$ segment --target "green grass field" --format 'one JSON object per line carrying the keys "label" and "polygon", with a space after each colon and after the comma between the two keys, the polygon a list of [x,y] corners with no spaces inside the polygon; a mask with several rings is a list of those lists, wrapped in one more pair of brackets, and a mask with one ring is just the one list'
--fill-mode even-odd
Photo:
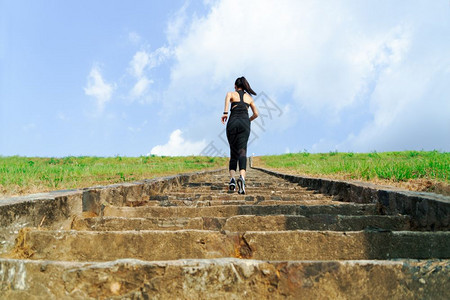
{"label": "green grass field", "polygon": [[153,156],[131,157],[80,157],[46,158],[22,157],[15,156],[11,157],[0,157],[0,196],[14,195],[47,191],[61,189],[81,188],[96,185],[104,185],[122,182],[128,182],[143,179],[147,179],[161,176],[206,169],[223,167],[227,166],[227,159],[218,157],[161,157]]}
{"label": "green grass field", "polygon": [[[228,166],[228,158],[191,156],[192,157],[163,157],[153,156],[131,157],[70,157],[58,158],[4,157],[0,156],[0,196],[6,196],[42,192],[61,189],[70,189],[132,181],[174,174],[207,169],[214,169]],[[394,182],[401,182],[418,179],[425,179],[450,184],[450,154],[436,151],[402,151],[404,152],[364,153],[341,153],[335,152],[312,154],[306,152],[300,153],[257,157],[257,166],[265,167],[300,174],[337,176],[337,178],[370,180],[379,179]]]}
{"label": "green grass field", "polygon": [[279,169],[288,169],[299,173],[315,175],[327,175],[331,174],[340,175],[353,179],[361,179],[365,180],[378,179],[385,179],[395,181],[406,181],[412,179],[421,179],[421,178],[440,181],[448,184],[450,180],[450,152],[426,151],[401,151],[403,152],[341,153],[335,152],[312,154],[306,152],[302,153],[289,154],[270,156],[263,156],[259,158],[260,164],[264,167]]}

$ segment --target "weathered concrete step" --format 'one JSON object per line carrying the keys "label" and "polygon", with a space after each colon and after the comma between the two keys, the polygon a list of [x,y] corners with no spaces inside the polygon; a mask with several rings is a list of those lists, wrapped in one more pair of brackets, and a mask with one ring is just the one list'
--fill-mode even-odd
{"label": "weathered concrete step", "polygon": [[301,200],[312,199],[317,199],[317,198],[305,196],[303,197],[279,196],[267,195],[255,196],[239,195],[236,193],[231,194],[223,193],[215,195],[199,194],[189,194],[181,193],[177,194],[173,194],[165,195],[154,195],[150,196],[148,201],[155,201],[178,200],[184,200],[193,201],[200,200],[198,201],[213,200],[235,200],[256,201],[273,200],[284,201]]}
{"label": "weathered concrete step", "polygon": [[[253,170],[248,170],[248,171],[246,175],[246,180],[249,181],[264,181],[285,182],[289,182],[289,181],[279,177],[271,175],[261,171],[254,170],[252,169]],[[228,183],[230,179],[230,175],[226,172],[222,173],[213,175],[206,175],[192,179],[190,182],[224,182]],[[235,176],[237,179],[238,174],[237,176]]]}
{"label": "weathered concrete step", "polygon": [[[287,189],[298,185],[288,182],[263,182],[257,181],[259,182],[246,182],[245,187],[248,188],[266,188]],[[203,188],[207,189],[211,187],[215,188],[214,189],[218,188],[222,189],[223,188],[228,188],[228,182],[226,183],[217,183],[217,181],[215,182],[191,182],[183,183],[181,186],[185,188],[195,188],[193,189]]]}
{"label": "weathered concrete step", "polygon": [[410,220],[408,216],[352,216],[330,215],[312,215],[308,217],[302,216],[284,216],[280,215],[272,216],[235,216],[228,218],[211,218],[207,217],[185,218],[133,218],[111,217],[102,218],[98,217],[92,218],[76,219],[72,224],[72,229],[77,230],[107,231],[152,230],[178,230],[182,229],[215,230],[219,231],[224,230],[232,232],[257,231],[312,230],[353,231],[359,231],[369,228],[398,231],[401,230],[410,230]]}
{"label": "weathered concrete step", "polygon": [[[251,195],[255,195],[262,194],[266,195],[275,193],[276,194],[280,194],[293,195],[301,193],[312,194],[312,191],[306,191],[302,189],[298,189],[293,187],[288,189],[276,188],[272,189],[268,189],[257,187],[246,187],[246,194]],[[193,193],[204,194],[208,194],[220,192],[224,192],[224,193],[228,192],[228,186],[223,186],[219,187],[199,188],[189,188],[181,187],[171,190],[164,191],[163,194],[171,194],[174,192],[191,194]]]}
{"label": "weathered concrete step", "polygon": [[[253,176],[255,177],[246,177],[246,184],[250,185],[254,184],[259,186],[272,185],[295,185],[297,184],[286,180],[269,175],[264,176],[266,177]],[[228,185],[229,181],[230,181],[230,177],[226,176],[227,177],[209,178],[199,178],[196,180],[192,180],[188,182],[182,183],[195,187],[209,185],[218,185],[216,184]]]}
{"label": "weathered concrete step", "polygon": [[0,259],[0,278],[0,299],[29,299],[31,295],[36,299],[201,299],[240,299],[244,298],[273,299],[298,299],[299,295],[306,299],[450,299],[450,290],[447,285],[450,274],[450,264],[448,260],[438,261],[434,260],[426,261],[407,260],[393,261],[317,261],[273,262],[227,258],[222,259],[150,262],[133,259],[125,259],[101,263],[93,263]]}
{"label": "weathered concrete step", "polygon": [[[144,230],[177,230],[186,229],[209,230],[218,230],[223,227],[223,226],[227,218],[203,218],[199,217],[195,218],[135,218],[113,217],[92,217],[94,218],[75,219],[72,223],[71,229],[76,230],[107,231],[126,231],[135,230],[139,231]],[[209,223],[208,220],[212,220]]]}
{"label": "weathered concrete step", "polygon": [[320,194],[309,194],[303,193],[293,194],[289,196],[282,195],[278,195],[274,193],[261,193],[249,195],[240,195],[236,193],[226,193],[228,192],[214,194],[208,193],[184,193],[173,192],[160,195],[153,195],[149,197],[149,201],[156,200],[245,200],[250,201],[273,200],[278,200],[282,201],[285,200],[289,201],[296,200],[311,200],[332,199],[332,197],[328,197]]}
{"label": "weathered concrete step", "polygon": [[[235,205],[256,205],[263,206],[268,205],[272,206],[281,204],[279,200],[250,201],[244,200],[189,200],[165,200],[161,201],[155,201],[139,202],[139,205],[129,205],[134,207],[141,206],[159,206],[163,207],[178,206],[199,207],[212,206]],[[294,200],[290,201],[286,200],[281,203],[284,205],[294,204],[299,205],[331,205],[337,203],[330,200]]]}
{"label": "weathered concrete step", "polygon": [[150,206],[136,207],[120,207],[108,206],[103,209],[103,216],[134,217],[226,217],[230,217],[236,215],[301,215],[324,214],[347,215],[377,215],[376,204],[361,204],[339,203],[339,202],[333,205],[268,205],[264,206],[250,205],[229,205],[205,207],[154,207]]}
{"label": "weathered concrete step", "polygon": [[247,232],[243,234],[201,230],[157,231],[111,231],[107,232],[77,231],[50,231],[27,229],[21,231],[15,253],[25,258],[55,260],[80,261],[105,261],[123,258],[134,258],[146,260],[163,260],[221,258],[228,257],[249,258],[263,260],[339,260],[407,258],[420,259],[439,258],[446,259],[450,258],[450,232],[420,232],[402,231],[390,232],[368,231],[339,232],[329,231],[293,231]]}
{"label": "weathered concrete step", "polygon": [[274,231],[297,230],[317,230],[340,231],[357,231],[364,230],[369,228],[374,229],[379,229],[397,231],[410,229],[410,218],[407,216],[348,216],[340,215],[318,214],[319,215],[301,216],[280,215],[276,216],[250,216],[248,215],[229,217],[223,227],[223,230],[233,232],[256,231]]}

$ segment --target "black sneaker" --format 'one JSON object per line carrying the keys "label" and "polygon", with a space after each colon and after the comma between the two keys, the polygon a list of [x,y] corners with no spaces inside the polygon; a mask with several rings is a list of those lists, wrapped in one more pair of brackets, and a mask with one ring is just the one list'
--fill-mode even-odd
{"label": "black sneaker", "polygon": [[241,175],[237,181],[238,189],[239,189],[238,192],[240,194],[245,194],[245,181],[243,177]]}
{"label": "black sneaker", "polygon": [[234,178],[231,178],[229,185],[229,190],[231,191],[235,191],[236,187],[236,182]]}

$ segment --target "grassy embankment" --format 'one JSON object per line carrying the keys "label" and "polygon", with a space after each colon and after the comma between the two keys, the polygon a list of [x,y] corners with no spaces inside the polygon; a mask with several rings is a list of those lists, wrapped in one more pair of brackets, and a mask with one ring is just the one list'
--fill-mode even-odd
{"label": "grassy embankment", "polygon": [[450,176],[450,153],[434,151],[401,151],[403,152],[341,153],[335,152],[312,154],[306,152],[300,153],[257,157],[255,165],[294,174],[299,174],[317,177],[324,177],[349,180],[364,180],[382,184],[388,184],[414,190],[439,192],[445,194],[449,194]]}
{"label": "grassy embankment", "polygon": [[[62,189],[70,189],[132,181],[198,170],[213,169],[227,166],[228,158],[212,157],[111,157],[107,158],[97,157],[32,158],[28,157],[0,157],[0,197],[33,193]],[[335,152],[316,154],[302,153],[256,157],[255,165],[281,171],[285,173],[350,180],[365,180],[381,184],[388,184],[413,190],[432,191],[450,195],[450,153],[417,151],[403,151],[405,152],[365,153],[341,153]]]}
{"label": "grassy embankment", "polygon": [[218,157],[158,157],[154,156],[132,157],[80,157],[46,158],[22,157],[15,156],[11,157],[0,157],[0,197],[7,196],[43,192],[54,190],[80,188],[98,185],[104,185],[122,182],[127,182],[187,172],[193,172],[197,170],[214,169],[227,166],[227,159]]}

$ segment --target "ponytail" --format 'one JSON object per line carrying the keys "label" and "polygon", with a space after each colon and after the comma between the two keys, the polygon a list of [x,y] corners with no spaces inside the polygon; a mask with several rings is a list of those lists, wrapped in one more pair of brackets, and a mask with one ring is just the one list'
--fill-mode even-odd
{"label": "ponytail", "polygon": [[236,87],[242,89],[248,93],[254,95],[256,95],[257,94],[253,91],[248,82],[244,76],[237,78],[235,82]]}

